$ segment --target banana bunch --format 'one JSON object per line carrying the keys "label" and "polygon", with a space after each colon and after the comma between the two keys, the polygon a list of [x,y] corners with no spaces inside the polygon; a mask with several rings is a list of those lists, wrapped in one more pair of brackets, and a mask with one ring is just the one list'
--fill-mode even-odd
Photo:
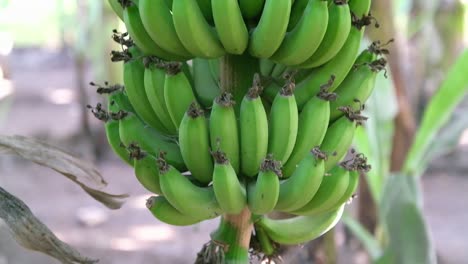
{"label": "banana bunch", "polygon": [[[246,208],[252,212],[256,235],[265,254],[274,254],[274,244],[300,244],[316,238],[335,226],[356,190],[360,173],[370,170],[366,157],[351,149],[356,128],[368,119],[361,113],[374,87],[377,74],[385,69],[386,61],[381,57],[388,52],[380,42],[375,42],[368,48],[358,53],[365,28],[373,19],[369,14],[371,0],[109,0],[112,8],[125,23],[128,33],[114,32],[113,38],[124,49],[112,53],[112,61],[124,61],[124,86],[95,85],[99,93],[107,96],[107,110],[100,104],[91,108],[92,113],[105,123],[106,134],[110,145],[117,156],[134,168],[136,179],[154,195],[146,201],[148,209],[159,221],[178,226],[187,226],[223,215],[238,215]],[[250,83],[236,89],[246,91],[241,97],[221,88],[225,79],[224,58],[237,55],[257,58],[259,73],[247,76]],[[289,213],[291,218],[279,220],[267,217],[273,211]]]}
{"label": "banana bunch", "polygon": [[355,45],[359,43],[362,36],[362,26],[367,24],[359,19],[368,13],[371,0],[337,0],[222,0],[109,0],[111,7],[124,22],[131,37],[145,55],[154,55],[166,60],[185,61],[195,58],[214,59],[230,54],[239,55],[247,53],[254,57],[295,68],[315,68],[328,63],[344,51],[356,55]]}

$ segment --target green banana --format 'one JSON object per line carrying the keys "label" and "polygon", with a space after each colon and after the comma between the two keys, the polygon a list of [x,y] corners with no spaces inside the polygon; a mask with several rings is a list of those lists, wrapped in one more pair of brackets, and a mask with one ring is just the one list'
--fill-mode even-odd
{"label": "green banana", "polygon": [[359,172],[355,171],[350,171],[349,174],[349,183],[347,188],[345,192],[341,198],[336,202],[331,210],[333,210],[346,204],[352,198],[355,193],[359,183]]}
{"label": "green banana", "polygon": [[275,64],[273,69],[270,75],[272,77],[277,79],[282,78],[282,76],[286,70],[287,68],[287,66],[282,64],[277,64],[279,63]]}
{"label": "green banana", "polygon": [[215,163],[213,174],[213,187],[218,203],[223,211],[228,214],[239,214],[245,207],[247,203],[246,191],[240,182],[235,171],[225,153],[217,151],[212,153]]}
{"label": "green banana", "polygon": [[[133,167],[133,163],[130,159],[127,150],[122,146],[120,138],[119,129],[119,121],[111,118],[105,123],[105,129],[106,135],[108,142],[115,154],[116,154],[124,161]],[[123,101],[127,101],[129,105],[128,99],[122,90],[111,93],[108,98],[108,110],[109,114],[113,113],[117,113],[122,110],[122,107],[118,104]]]}
{"label": "green banana", "polygon": [[158,117],[154,111],[146,95],[144,82],[145,68],[141,58],[139,58],[139,52],[135,47],[131,47],[130,52],[132,58],[124,64],[124,82],[126,91],[128,98],[135,110],[136,114],[144,120],[147,124],[160,131],[164,133],[168,133],[167,129],[163,126],[162,122]]}
{"label": "green banana", "polygon": [[128,147],[130,152],[130,156],[134,159],[134,172],[136,177],[142,186],[149,191],[153,193],[158,195],[163,194],[160,187],[159,176],[159,170],[156,163],[156,159],[152,156],[148,154],[143,151],[136,145],[132,145]]}
{"label": "green banana", "polygon": [[219,84],[220,80],[220,72],[221,62],[221,58],[217,58],[219,59],[211,59],[207,60],[208,62],[209,68],[212,76],[215,81],[215,82]]}
{"label": "green banana", "polygon": [[218,203],[212,186],[206,187],[200,187],[195,185],[186,177],[173,167],[166,162],[162,156],[158,159],[160,178],[160,183],[163,194],[172,206],[183,214],[193,218],[202,220],[215,218],[223,213]]}
{"label": "green banana", "polygon": [[308,5],[310,0],[295,0],[293,4],[291,10],[291,12],[287,30],[288,32],[294,29],[299,22],[302,18]]}
{"label": "green banana", "polygon": [[144,27],[143,23],[140,16],[139,11],[137,6],[132,4],[132,5],[125,7],[123,13],[124,17],[124,21],[129,34],[132,39],[135,43],[142,51],[146,55],[154,55],[160,58],[167,60],[180,60],[180,61],[188,59],[187,57],[180,56],[171,53],[163,49],[153,41]]}
{"label": "green banana", "polygon": [[285,164],[293,151],[297,136],[298,126],[298,111],[296,101],[293,92],[295,86],[293,82],[288,82],[278,94],[275,98],[272,105],[269,122],[269,138],[268,153],[273,155],[272,156],[277,160],[281,162],[281,164]]}
{"label": "green banana", "polygon": [[290,178],[282,182],[281,181],[279,197],[275,210],[286,212],[293,211],[303,207],[305,205],[314,197],[320,186],[325,173],[324,168],[324,161],[317,153],[318,149],[315,149],[308,154],[307,154],[299,164]]}
{"label": "green banana", "polygon": [[286,33],[291,9],[291,0],[266,0],[264,8],[259,22],[257,26],[251,34],[251,37],[248,49],[250,54],[255,57],[262,58],[270,58],[280,46]]}
{"label": "green banana", "polygon": [[177,35],[172,17],[171,8],[173,6],[168,6],[165,0],[140,0],[140,4],[139,9],[142,22],[148,34],[155,43],[165,50],[183,57],[191,58],[192,56],[183,45]]}
{"label": "green banana", "polygon": [[295,94],[300,111],[307,101],[318,93],[322,84],[326,83],[332,75],[335,76],[334,83],[329,87],[329,91],[332,92],[339,86],[353,66],[354,62],[359,50],[360,44],[363,34],[363,30],[357,29],[356,27],[352,27],[350,33],[346,42],[338,54],[331,60],[323,66],[312,70],[309,74],[309,77],[296,85]]}
{"label": "green banana", "polygon": [[324,234],[334,227],[338,222],[340,220],[344,210],[344,206],[343,206],[334,211],[315,216],[298,216],[287,219],[272,219],[264,217],[256,224],[261,226],[272,240],[283,245],[288,245],[301,244],[317,238]]}
{"label": "green banana", "polygon": [[208,23],[204,17],[201,9],[196,0],[178,0],[173,2],[172,12],[175,28],[178,36],[184,46],[193,56],[203,58],[216,58],[225,54],[225,51],[221,43],[212,27]]}
{"label": "green banana", "polygon": [[209,123],[209,130],[211,146],[211,150],[219,149],[226,153],[226,155],[235,171],[235,173],[239,173],[240,168],[239,153],[239,135],[236,116],[234,106],[235,103],[232,98],[232,94],[225,92],[215,99],[212,108]]}
{"label": "green banana", "polygon": [[226,0],[222,1],[216,0],[211,0],[214,21],[219,38],[225,49],[228,53],[240,55],[246,50],[249,40],[249,33],[246,25],[244,22],[240,8],[237,0]]}
{"label": "green banana", "polygon": [[179,143],[183,159],[193,177],[203,184],[207,184],[212,181],[213,169],[213,161],[210,154],[209,131],[208,125],[202,109],[196,103],[192,103],[182,119],[179,130]]}
{"label": "green banana", "polygon": [[373,62],[357,65],[355,69],[351,71],[335,92],[338,94],[337,100],[331,102],[330,107],[331,114],[330,115],[330,121],[333,122],[342,116],[343,112],[339,111],[339,106],[350,106],[355,111],[360,110],[364,103],[370,96],[375,85],[377,75],[380,70],[384,68],[386,63],[385,59],[380,59]]}
{"label": "green banana", "polygon": [[[323,0],[310,0],[304,12],[302,17],[296,26],[291,31],[287,33],[281,45],[271,58],[273,60],[282,64],[289,65],[297,65],[303,63],[308,58],[312,56],[323,42],[322,41],[326,35],[328,24],[328,13],[327,2]],[[335,42],[327,43],[327,48],[332,49],[332,48],[339,49],[339,47],[335,47],[336,43]],[[335,25],[336,20],[331,20],[331,25]],[[341,44],[343,44],[346,39],[346,34]],[[348,27],[348,32],[350,28]]]}
{"label": "green banana", "polygon": [[248,205],[252,213],[260,215],[269,213],[274,209],[277,203],[279,196],[279,192],[280,186],[279,177],[281,177],[280,162],[273,160],[271,156],[268,156],[262,163],[256,182],[249,184],[248,189],[247,195],[248,199]]}
{"label": "green banana", "polygon": [[320,45],[313,55],[311,57],[297,67],[303,68],[313,68],[325,64],[338,54],[346,41],[351,29],[351,16],[350,9],[346,1],[340,0],[334,0],[329,9],[329,21],[331,22],[328,26],[324,37]]}
{"label": "green banana", "polygon": [[313,147],[321,145],[327,131],[328,125],[327,119],[329,119],[330,113],[330,104],[329,100],[333,98],[332,94],[328,94],[324,92],[319,94],[319,96],[311,98],[304,107],[299,116],[297,136],[295,145],[288,160],[283,167],[283,175],[286,179],[291,176],[295,170],[297,165],[310,151]]}
{"label": "green banana", "polygon": [[273,71],[275,67],[275,63],[273,61],[266,59],[261,59],[259,60],[260,70],[261,76],[267,77],[265,76],[271,76],[272,72]]}
{"label": "green banana", "polygon": [[210,68],[209,61],[204,59],[196,58],[192,61],[193,65],[194,88],[198,101],[206,108],[211,107],[213,102],[216,97],[220,95],[221,91],[220,92],[219,84],[216,79],[215,80],[210,72]]}
{"label": "green banana", "polygon": [[172,121],[176,128],[179,128],[181,122],[185,113],[189,107],[196,99],[191,85],[189,80],[186,75],[181,69],[181,64],[173,64],[167,68],[164,86],[164,98],[167,108],[167,109]]}
{"label": "green banana", "polygon": [[260,78],[257,73],[254,78],[254,82],[252,86],[241,102],[240,115],[239,119],[240,127],[241,171],[244,175],[252,177],[258,173],[261,162],[267,154],[268,144],[268,122],[266,112],[259,94],[261,92],[262,88],[260,84]]}
{"label": "green banana", "polygon": [[321,145],[321,150],[325,152],[334,155],[329,155],[329,156],[325,163],[325,171],[327,172],[339,162],[346,154],[348,150],[352,143],[356,127],[355,119],[347,113],[346,115],[342,117],[330,125],[328,129],[324,139]]}
{"label": "green banana", "polygon": [[264,8],[265,0],[237,0],[239,1],[239,5],[242,12],[244,18],[247,20],[253,19],[259,16]]}
{"label": "green banana", "polygon": [[123,8],[121,4],[120,5],[119,0],[108,0],[108,2],[111,8],[115,13],[122,21],[124,20],[123,15]]}
{"label": "green banana", "polygon": [[175,125],[172,120],[165,102],[164,91],[166,72],[164,68],[159,65],[153,64],[146,67],[144,75],[144,85],[146,94],[152,108],[155,113],[159,119],[170,135],[174,135],[177,134],[177,129]]}
{"label": "green banana", "polygon": [[148,209],[153,215],[155,217],[162,222],[170,225],[179,226],[191,226],[202,221],[194,217],[183,214],[173,207],[165,197],[161,196],[152,196],[147,200],[146,205]]}
{"label": "green banana", "polygon": [[349,171],[344,168],[340,166],[336,166],[331,170],[330,175],[324,177],[320,186],[317,192],[313,198],[305,205],[301,208],[291,212],[292,214],[301,215],[318,215],[326,212],[333,208],[340,200],[345,193],[348,187],[350,179],[349,175]]}
{"label": "green banana", "polygon": [[365,15],[368,15],[371,7],[371,0],[349,0],[349,6],[352,13],[359,18],[360,18]]}
{"label": "green banana", "polygon": [[186,167],[183,161],[179,147],[175,142],[172,142],[153,129],[147,126],[133,113],[127,113],[119,122],[119,127],[120,139],[125,146],[129,146],[132,144],[137,144],[143,150],[153,156],[158,156],[160,151],[163,151],[167,153],[167,160],[174,166],[180,170],[185,171]]}

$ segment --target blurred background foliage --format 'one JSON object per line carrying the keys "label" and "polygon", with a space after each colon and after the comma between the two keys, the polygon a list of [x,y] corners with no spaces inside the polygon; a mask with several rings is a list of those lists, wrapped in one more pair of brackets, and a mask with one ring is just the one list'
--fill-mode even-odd
{"label": "blurred background foliage", "polygon": [[[348,239],[358,241],[360,245],[356,251],[365,250],[368,262],[381,263],[435,263],[438,254],[440,263],[444,262],[434,244],[424,211],[424,200],[420,177],[433,167],[445,163],[444,170],[452,166],[453,153],[466,154],[459,148],[466,148],[468,120],[465,113],[468,109],[466,100],[468,60],[466,49],[468,42],[468,0],[374,0],[373,14],[381,25],[380,29],[367,32],[368,40],[396,40],[387,47],[390,51],[389,60],[388,79],[380,74],[375,91],[366,107],[366,112],[370,119],[365,128],[359,130],[355,146],[368,156],[373,169],[368,175],[363,175],[358,197],[343,221],[347,229]],[[91,80],[121,82],[121,70],[119,65],[110,63],[108,54],[113,49],[118,49],[110,38],[112,28],[124,29],[107,5],[107,1],[89,0],[0,0],[0,122],[7,114],[14,91],[10,79],[12,74],[11,70],[11,53],[32,49],[52,51],[72,62],[74,77],[72,81],[73,100],[78,103],[80,124],[76,133],[83,135],[92,147],[92,155],[97,158],[103,153],[100,126],[93,126],[85,107],[89,102],[96,101],[95,95],[87,84]],[[323,239],[309,244],[309,253],[302,261],[333,263],[340,259],[335,236],[336,232],[330,232]]]}

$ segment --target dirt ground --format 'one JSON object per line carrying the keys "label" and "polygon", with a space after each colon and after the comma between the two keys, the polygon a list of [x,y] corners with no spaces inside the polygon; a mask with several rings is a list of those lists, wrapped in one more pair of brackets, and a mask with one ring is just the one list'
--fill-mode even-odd
{"label": "dirt ground", "polygon": [[[209,240],[209,233],[217,226],[217,220],[207,221],[192,227],[172,227],[157,221],[145,208],[145,200],[149,195],[135,180],[131,170],[111,154],[107,146],[99,123],[93,120],[93,129],[103,154],[97,163],[99,168],[109,183],[108,190],[114,193],[129,193],[131,197],[121,210],[111,211],[98,204],[68,180],[52,171],[14,157],[0,156],[0,185],[27,203],[35,214],[45,223],[63,240],[78,248],[84,255],[101,259],[101,264],[120,264],[127,263],[144,264],[167,263],[179,264],[193,263],[194,257],[203,244]],[[72,100],[75,95],[73,69],[67,57],[53,52],[33,50],[15,51],[10,58],[14,92],[7,115],[0,113],[0,134],[17,134],[38,137],[69,151],[89,158],[90,142],[79,136],[80,126],[79,122],[80,106]],[[459,149],[450,159],[458,161],[449,166],[437,165],[430,174],[424,178],[425,204],[427,216],[439,254],[444,263],[462,264],[468,261],[468,233],[465,226],[468,221],[468,212],[465,205],[468,200],[468,179],[467,150]],[[58,262],[41,254],[24,250],[16,244],[0,222],[0,264],[50,264]],[[88,215],[94,215],[95,224],[85,224],[79,219]],[[63,99],[70,95],[72,103],[57,104],[57,96]],[[348,259],[340,261],[344,263],[364,263]],[[293,263],[292,259],[284,263]]]}

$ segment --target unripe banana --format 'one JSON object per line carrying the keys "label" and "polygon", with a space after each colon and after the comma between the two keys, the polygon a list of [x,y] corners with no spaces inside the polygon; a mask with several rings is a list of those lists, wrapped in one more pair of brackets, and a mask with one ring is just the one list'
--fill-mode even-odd
{"label": "unripe banana", "polygon": [[124,21],[129,34],[132,39],[135,43],[142,51],[146,55],[154,55],[160,58],[167,60],[185,60],[189,58],[181,56],[171,53],[163,49],[153,41],[144,27],[143,23],[140,16],[139,11],[137,6],[133,4],[129,6],[125,7],[123,13],[124,17]]}
{"label": "unripe banana", "polygon": [[324,160],[317,153],[318,149],[315,149],[308,154],[307,154],[299,164],[290,178],[282,182],[280,186],[280,192],[278,201],[276,205],[275,210],[286,212],[293,211],[303,207],[305,205],[314,197],[320,186],[325,173],[324,168]]}
{"label": "unripe banana", "polygon": [[245,207],[247,203],[246,191],[244,187],[239,181],[237,175],[227,157],[222,151],[213,152],[213,156],[215,163],[213,174],[213,188],[218,202],[220,207],[225,213],[230,214],[239,214]]}
{"label": "unripe banana", "polygon": [[287,69],[287,66],[282,64],[277,64],[279,63],[275,64],[273,69],[270,75],[272,77],[278,79],[282,77],[284,73]]}
{"label": "unripe banana", "polygon": [[330,113],[330,105],[329,100],[335,99],[333,95],[324,91],[316,97],[311,98],[307,103],[299,116],[297,138],[291,154],[288,160],[283,167],[283,175],[286,179],[291,176],[296,168],[297,164],[305,157],[306,157],[312,148],[321,145],[327,131],[328,125],[326,120],[329,119]]}
{"label": "unripe banana", "polygon": [[265,0],[239,0],[240,9],[241,9],[244,18],[247,20],[253,19],[259,16],[264,8]]}
{"label": "unripe banana", "polygon": [[193,64],[194,88],[198,101],[206,108],[211,107],[213,102],[216,97],[220,95],[221,91],[220,92],[219,84],[210,72],[210,68],[209,61],[204,59],[196,58],[192,61]]}
{"label": "unripe banana", "polygon": [[[325,171],[327,172],[339,162],[346,154],[351,145],[353,140],[356,127],[356,123],[354,122],[358,117],[350,116],[357,113],[346,113],[346,115],[342,117],[330,125],[323,141],[320,148],[326,153],[331,154],[328,158],[325,163]],[[359,115],[359,117],[366,118]]]}
{"label": "unripe banana", "polygon": [[[107,139],[109,144],[114,152],[118,156],[129,165],[133,166],[133,162],[130,159],[127,151],[124,146],[122,146],[120,138],[119,127],[119,121],[111,118],[105,123],[105,130]],[[122,90],[116,91],[110,94],[108,98],[108,110],[109,114],[117,113],[124,108],[120,106],[125,100],[129,105],[128,99]]]}
{"label": "unripe banana", "polygon": [[203,184],[207,184],[212,181],[213,171],[213,161],[210,154],[209,131],[208,124],[203,111],[196,103],[192,103],[183,118],[179,130],[179,143],[183,159],[193,177]]}
{"label": "unripe banana", "polygon": [[255,183],[251,183],[248,187],[248,203],[251,213],[260,215],[270,213],[275,207],[277,203],[279,196],[279,187],[280,189],[279,177],[281,177],[280,162],[273,160],[271,156],[269,156],[262,162],[259,174]]}
{"label": "unripe banana", "polygon": [[140,57],[140,54],[136,48],[132,47],[130,51],[132,58],[124,64],[124,82],[127,95],[131,103],[135,110],[136,114],[146,123],[152,127],[164,133],[168,133],[167,129],[163,126],[162,122],[158,117],[154,111],[147,97],[145,90],[144,78],[145,72],[145,68],[143,63]]}
{"label": "unripe banana", "polygon": [[266,112],[259,94],[262,89],[260,85],[260,78],[257,74],[254,78],[253,86],[249,91],[242,101],[240,111],[240,129],[241,171],[244,175],[252,177],[258,173],[260,165],[267,153],[268,145],[268,122]]}
{"label": "unripe banana", "polygon": [[310,0],[295,0],[293,4],[291,10],[290,18],[289,20],[288,29],[286,30],[290,31],[293,30],[302,18],[308,5]]}
{"label": "unripe banana", "polygon": [[298,126],[298,111],[296,101],[293,92],[295,86],[293,82],[288,82],[278,94],[273,102],[270,115],[269,126],[269,140],[268,153],[283,164],[285,164],[292,152],[296,141]]}
{"label": "unripe banana", "polygon": [[[327,31],[328,21],[328,13],[327,2],[323,0],[310,0],[303,14],[301,19],[295,27],[291,31],[287,33],[279,49],[274,54],[271,59],[285,65],[297,65],[302,63],[316,52],[322,42]],[[329,23],[333,25],[336,21]],[[330,42],[326,45],[330,46]]]}
{"label": "unripe banana", "polygon": [[147,126],[134,114],[128,113],[124,118],[120,119],[119,124],[120,139],[125,146],[129,146],[132,144],[137,144],[143,150],[153,156],[157,157],[162,150],[167,153],[167,159],[169,163],[180,170],[185,171],[186,167],[183,161],[180,151],[179,146],[153,129]]}
{"label": "unripe banana", "polygon": [[208,23],[204,17],[201,9],[196,0],[178,0],[173,2],[172,12],[175,28],[178,36],[185,48],[195,57],[208,58],[216,58],[225,54],[225,51],[221,43],[212,27]]}
{"label": "unripe banana", "polygon": [[150,211],[153,215],[155,217],[162,222],[170,225],[179,226],[188,226],[193,225],[200,222],[201,220],[181,213],[171,205],[165,197],[161,196],[151,196],[147,201],[146,206]]}
{"label": "unripe banana", "polygon": [[179,128],[181,122],[185,114],[191,103],[196,101],[190,82],[185,73],[181,71],[181,64],[174,64],[167,68],[167,73],[165,78],[164,91],[164,97],[167,108],[172,121],[176,128]]}
{"label": "unripe banana", "polygon": [[329,21],[331,22],[328,26],[324,37],[320,45],[313,55],[298,67],[309,68],[313,68],[325,64],[338,54],[345,43],[350,32],[351,26],[351,13],[347,1],[341,0],[333,0],[333,2],[329,8]]}
{"label": "unripe banana", "polygon": [[276,242],[285,245],[290,245],[301,244],[317,238],[326,233],[336,225],[340,219],[344,210],[344,205],[335,211],[315,216],[297,216],[292,218],[279,220],[277,219],[271,219],[264,217],[256,224],[263,228],[271,239]]}
{"label": "unripe banana", "polygon": [[286,33],[291,9],[291,0],[266,0],[265,4],[259,23],[252,33],[249,45],[249,52],[252,56],[260,58],[270,58],[280,46]]}
{"label": "unripe banana", "polygon": [[132,145],[127,148],[130,152],[130,156],[134,159],[134,172],[136,177],[142,186],[147,190],[153,193],[158,195],[163,194],[160,187],[159,176],[159,170],[157,166],[156,160],[154,157],[143,151],[136,145]]}
{"label": "unripe banana", "polygon": [[123,15],[123,8],[121,4],[120,5],[119,0],[108,0],[108,2],[111,8],[115,13],[122,21],[124,20]]}
{"label": "unripe banana", "polygon": [[161,188],[164,195],[171,205],[183,214],[193,218],[202,220],[214,218],[222,214],[222,212],[216,199],[213,186],[205,187],[200,187],[195,185],[186,177],[181,174],[177,169],[166,163],[161,156],[158,161],[159,165],[160,181]]}
{"label": "unripe banana", "polygon": [[271,75],[274,68],[275,68],[275,64],[273,61],[266,59],[261,59],[259,60],[260,70],[261,76],[265,76],[263,77],[269,76]]}
{"label": "unripe banana", "polygon": [[144,85],[146,94],[154,112],[155,112],[162,124],[167,130],[170,135],[174,135],[177,134],[177,129],[174,123],[171,118],[165,101],[164,92],[166,73],[165,69],[159,65],[153,64],[146,67],[144,75]]}
{"label": "unripe banana", "polygon": [[236,116],[234,108],[235,103],[232,98],[232,94],[225,92],[214,100],[209,123],[211,149],[219,149],[226,153],[227,158],[234,169],[235,173],[239,173],[240,166],[239,153],[239,135]]}
{"label": "unripe banana", "polygon": [[336,92],[338,96],[336,101],[332,102],[330,105],[330,121],[335,121],[343,115],[343,112],[339,111],[339,106],[350,106],[355,111],[360,110],[365,102],[369,97],[374,89],[377,75],[380,70],[384,69],[386,63],[385,59],[380,59],[373,62],[364,62],[364,64],[356,65],[354,70],[350,72],[341,85],[337,88]]}
{"label": "unripe banana", "polygon": [[333,210],[345,204],[352,199],[352,198],[355,193],[359,183],[359,172],[355,171],[350,171],[349,174],[349,178],[350,176],[348,187],[343,195],[335,204],[331,210]]}
{"label": "unripe banana", "polygon": [[171,9],[173,5],[168,6],[165,0],[140,0],[140,4],[139,8],[142,22],[148,34],[156,44],[160,46],[163,49],[177,55],[189,58],[192,56],[183,45],[177,35],[172,17]]}
{"label": "unripe banana", "polygon": [[309,74],[307,79],[297,83],[295,93],[295,94],[299,108],[301,110],[307,101],[318,93],[322,84],[326,83],[332,75],[336,77],[333,84],[329,89],[331,93],[339,86],[351,69],[359,50],[361,40],[363,35],[363,31],[355,27],[352,27],[350,33],[346,42],[338,54],[331,60],[323,66],[312,70]]}
{"label": "unripe banana", "polygon": [[222,1],[216,0],[211,0],[213,11],[213,16],[217,32],[221,42],[228,53],[240,55],[246,50],[249,39],[249,33],[246,25],[244,22],[240,8],[237,0],[226,0]]}
{"label": "unripe banana", "polygon": [[299,209],[291,212],[292,214],[301,215],[318,215],[328,211],[333,208],[340,200],[345,193],[348,187],[350,178],[349,175],[349,171],[344,168],[337,166],[331,170],[330,175],[324,177],[318,191],[312,199],[306,205]]}
{"label": "unripe banana", "polygon": [[359,18],[360,18],[365,15],[368,15],[369,12],[371,7],[371,0],[349,0],[349,6],[352,13]]}

